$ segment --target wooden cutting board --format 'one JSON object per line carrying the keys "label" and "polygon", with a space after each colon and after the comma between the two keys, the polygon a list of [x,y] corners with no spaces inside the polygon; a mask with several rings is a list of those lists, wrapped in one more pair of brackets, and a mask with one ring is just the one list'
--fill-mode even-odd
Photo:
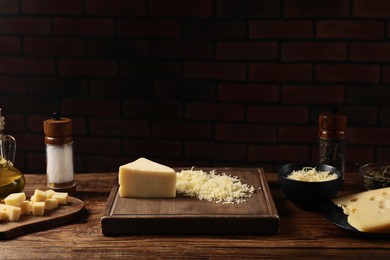
{"label": "wooden cutting board", "polygon": [[42,216],[25,215],[20,217],[19,221],[12,222],[4,221],[0,221],[0,239],[9,239],[21,235],[33,232],[35,231],[47,229],[52,227],[61,225],[67,223],[76,219],[81,215],[84,208],[84,202],[74,197],[69,197],[69,203],[66,205],[59,205],[59,207],[55,209],[50,211],[46,211],[44,215]]}
{"label": "wooden cutting board", "polygon": [[[239,204],[224,204],[200,200],[194,197],[192,198],[179,195],[175,198],[150,199],[146,198],[121,198],[118,193],[119,186],[117,179],[114,184],[108,199],[105,212],[101,219],[102,231],[104,235],[162,234],[274,234],[278,232],[279,226],[279,217],[269,189],[268,183],[265,176],[263,169],[247,168],[216,168],[216,172],[220,174],[225,173],[232,176],[237,176],[242,182],[260,189],[249,198],[247,198],[245,203]],[[211,169],[201,169],[208,172]]]}

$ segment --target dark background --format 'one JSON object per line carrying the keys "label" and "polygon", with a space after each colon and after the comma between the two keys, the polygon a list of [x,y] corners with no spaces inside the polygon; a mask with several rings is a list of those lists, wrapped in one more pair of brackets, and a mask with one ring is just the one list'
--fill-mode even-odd
{"label": "dark background", "polygon": [[390,48],[389,35],[390,1],[382,0],[119,0],[112,1],[99,0],[0,0],[0,106],[6,119],[6,131],[18,140],[16,167],[27,173],[45,173],[45,153],[43,123],[54,111],[73,119],[75,164],[76,172],[93,172],[118,171],[118,166],[143,156],[170,166],[262,166],[268,171],[275,171],[281,164],[298,161],[318,161],[318,114],[336,106],[348,116],[347,148],[347,170],[356,170],[355,162],[390,161]]}

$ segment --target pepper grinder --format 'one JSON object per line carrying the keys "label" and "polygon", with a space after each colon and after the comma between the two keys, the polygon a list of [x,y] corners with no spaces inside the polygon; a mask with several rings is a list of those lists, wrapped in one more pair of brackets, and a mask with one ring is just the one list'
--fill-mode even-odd
{"label": "pepper grinder", "polygon": [[347,116],[340,113],[338,113],[337,109],[333,109],[331,112],[327,112],[319,114],[319,149],[320,163],[327,164],[332,166],[338,169],[341,173],[341,181],[343,182],[344,178],[345,166],[345,150],[346,146],[345,142],[347,122]]}
{"label": "pepper grinder", "polygon": [[47,174],[47,187],[55,191],[62,192],[67,192],[70,194],[74,194],[76,190],[76,187],[74,179],[73,154],[72,122],[72,120],[68,118],[61,118],[54,112],[54,117],[44,121],[44,127],[46,150]]}

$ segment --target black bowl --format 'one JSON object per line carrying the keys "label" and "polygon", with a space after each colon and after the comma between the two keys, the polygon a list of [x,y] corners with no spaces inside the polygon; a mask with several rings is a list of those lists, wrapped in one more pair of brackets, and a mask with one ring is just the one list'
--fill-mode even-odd
{"label": "black bowl", "polygon": [[[280,188],[287,199],[300,208],[308,210],[314,210],[319,209],[333,198],[336,196],[341,184],[341,172],[336,168],[332,166],[323,164],[318,164],[314,165],[297,163],[292,163],[282,166],[279,170],[278,177]],[[295,170],[300,170],[305,167],[315,167],[319,171],[329,171],[338,175],[338,178],[333,180],[317,182],[308,182],[291,179],[287,177],[289,174]]]}

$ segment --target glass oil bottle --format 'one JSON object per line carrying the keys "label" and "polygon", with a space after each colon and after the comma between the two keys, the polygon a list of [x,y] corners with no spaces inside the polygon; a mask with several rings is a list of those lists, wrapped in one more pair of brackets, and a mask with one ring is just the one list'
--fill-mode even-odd
{"label": "glass oil bottle", "polygon": [[4,118],[1,114],[1,108],[0,110],[0,199],[3,199],[7,196],[12,193],[19,192],[23,191],[25,184],[25,178],[21,171],[14,167],[13,163],[14,163],[16,144],[15,138],[9,135],[4,135]]}

